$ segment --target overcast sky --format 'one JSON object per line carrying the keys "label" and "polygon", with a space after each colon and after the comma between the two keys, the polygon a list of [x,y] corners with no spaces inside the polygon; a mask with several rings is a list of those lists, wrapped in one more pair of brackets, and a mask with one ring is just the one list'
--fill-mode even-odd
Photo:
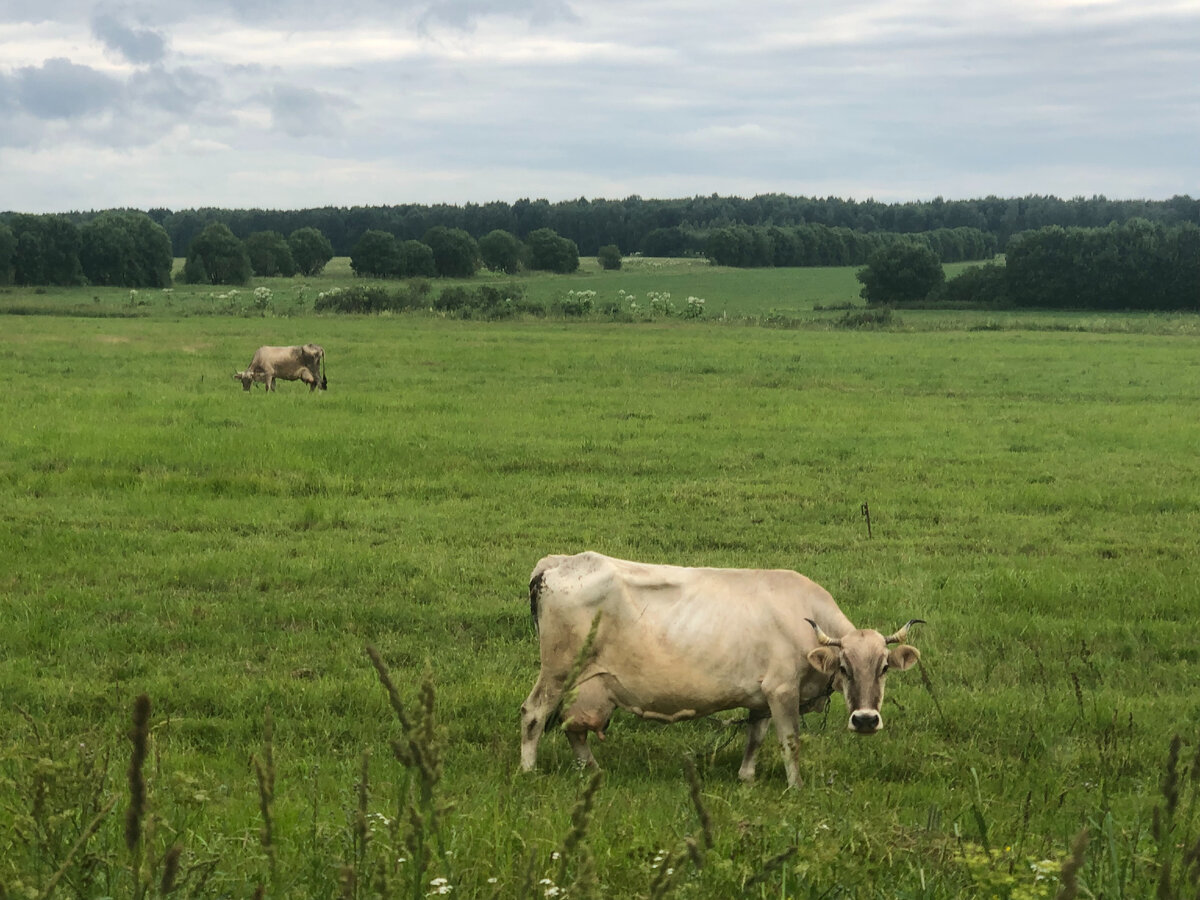
{"label": "overcast sky", "polygon": [[1200,192],[1200,0],[745,0],[206,0],[1,0],[0,5],[0,209],[42,212],[115,207],[302,207],[602,197],[783,193],[886,201],[1036,194],[1161,199]]}

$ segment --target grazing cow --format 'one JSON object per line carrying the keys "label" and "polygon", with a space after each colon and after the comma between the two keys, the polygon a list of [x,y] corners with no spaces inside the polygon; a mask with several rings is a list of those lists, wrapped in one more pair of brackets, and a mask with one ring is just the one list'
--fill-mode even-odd
{"label": "grazing cow", "polygon": [[593,730],[601,740],[615,706],[648,719],[671,723],[737,707],[749,710],[746,747],[738,777],[753,781],[757,754],[771,720],[783,746],[788,785],[799,785],[797,738],[801,713],[824,708],[832,691],[841,691],[850,710],[848,728],[859,735],[873,734],[884,726],[880,713],[886,671],[908,669],[918,661],[920,651],[903,643],[913,619],[888,638],[874,630],[855,628],[825,589],[795,571],[695,568],[629,562],[587,551],[573,556],[555,555],[539,560],[530,578],[531,610],[539,635],[541,674],[521,709],[521,764],[526,772],[535,768],[538,743],[549,720],[561,715],[568,740],[582,766],[597,765],[586,739]]}
{"label": "grazing cow", "polygon": [[327,389],[327,379],[324,372],[324,349],[312,343],[301,346],[287,346],[283,347],[263,346],[256,351],[250,364],[244,371],[234,373],[233,378],[241,381],[245,391],[249,391],[255,382],[264,383],[267,391],[275,391],[275,379],[300,380],[309,385],[310,391]]}

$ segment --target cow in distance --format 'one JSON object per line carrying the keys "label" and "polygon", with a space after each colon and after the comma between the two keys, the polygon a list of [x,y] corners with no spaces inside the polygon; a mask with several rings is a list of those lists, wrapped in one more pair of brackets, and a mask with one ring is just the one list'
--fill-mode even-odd
{"label": "cow in distance", "polygon": [[317,389],[326,390],[328,383],[324,369],[324,351],[321,346],[310,343],[302,346],[262,346],[256,351],[250,364],[244,371],[234,373],[233,378],[242,382],[244,391],[250,391],[254,383],[263,383],[268,392],[274,391],[276,379],[293,381],[298,380],[308,385],[311,393]]}

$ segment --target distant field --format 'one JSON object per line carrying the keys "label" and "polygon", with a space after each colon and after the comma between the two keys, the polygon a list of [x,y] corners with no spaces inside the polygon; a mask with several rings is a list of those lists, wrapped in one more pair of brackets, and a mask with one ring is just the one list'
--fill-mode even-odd
{"label": "distant field", "polygon": [[[1153,896],[1162,860],[1179,860],[1196,839],[1200,654],[1194,635],[1200,544],[1200,355],[1191,320],[1131,316],[1120,328],[1082,315],[993,330],[987,314],[901,313],[899,329],[872,331],[764,328],[748,321],[628,324],[543,320],[479,323],[423,317],[214,316],[191,311],[209,301],[181,287],[147,318],[113,319],[34,315],[0,317],[4,425],[0,435],[0,845],[0,883],[14,896],[37,895],[62,865],[59,896],[128,896],[177,842],[193,896],[332,896],[375,896],[384,874],[392,896],[431,896],[445,877],[458,897],[585,895],[591,870],[606,896],[648,896],[669,852],[674,897],[1054,897],[1059,863],[1083,827],[1092,834],[1080,877],[1093,897]],[[589,863],[567,839],[584,785],[561,736],[546,737],[538,776],[517,776],[517,709],[536,676],[537,650],[525,595],[527,574],[540,555],[587,548],[631,558],[686,564],[797,568],[827,586],[857,624],[890,630],[913,616],[924,667],[890,679],[886,732],[868,741],[846,734],[840,697],[827,717],[810,716],[802,751],[803,789],[787,792],[777,745],[768,743],[754,787],[736,783],[742,732],[715,719],[663,727],[620,713],[596,754],[606,769],[588,830]],[[528,281],[530,292],[563,287],[703,293],[711,312],[810,308],[853,293],[853,271],[739,271],[649,266]],[[378,646],[411,712],[426,665],[434,678],[444,777],[435,789],[442,825],[415,845],[402,806],[410,781],[387,745],[400,731],[362,646]],[[261,344],[311,341],[326,346],[330,391],[311,395],[296,383],[247,394],[228,375]],[[149,858],[131,855],[124,840],[130,706],[141,691],[150,694]],[[701,870],[688,860],[683,838],[701,833],[681,761],[694,753],[714,839]],[[1182,736],[1178,811],[1158,840],[1150,833],[1172,735]],[[268,708],[273,724],[272,844],[264,847],[257,775]],[[82,853],[70,849],[107,797],[119,798]],[[436,855],[413,885],[413,846]],[[46,292],[28,302],[76,304],[79,293]],[[335,267],[309,290],[345,278]]]}

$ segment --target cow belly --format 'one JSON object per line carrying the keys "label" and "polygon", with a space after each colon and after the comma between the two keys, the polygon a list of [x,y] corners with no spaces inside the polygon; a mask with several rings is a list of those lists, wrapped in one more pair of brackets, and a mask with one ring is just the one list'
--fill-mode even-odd
{"label": "cow belly", "polygon": [[766,701],[756,679],[749,685],[714,682],[698,673],[692,678],[666,675],[661,672],[609,672],[605,676],[606,685],[617,706],[645,718],[669,721],[699,717],[723,710],[739,708],[766,709]]}

